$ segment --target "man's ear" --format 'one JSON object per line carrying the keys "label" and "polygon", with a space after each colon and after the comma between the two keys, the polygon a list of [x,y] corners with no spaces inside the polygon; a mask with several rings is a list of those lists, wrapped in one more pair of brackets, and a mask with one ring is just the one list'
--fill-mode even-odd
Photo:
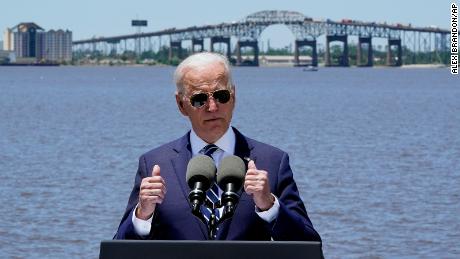
{"label": "man's ear", "polygon": [[188,116],[188,114],[185,108],[185,105],[183,101],[182,100],[181,96],[177,93],[175,95],[177,105],[179,110],[184,116]]}
{"label": "man's ear", "polygon": [[236,88],[234,84],[232,84],[232,88],[233,102],[236,103]]}

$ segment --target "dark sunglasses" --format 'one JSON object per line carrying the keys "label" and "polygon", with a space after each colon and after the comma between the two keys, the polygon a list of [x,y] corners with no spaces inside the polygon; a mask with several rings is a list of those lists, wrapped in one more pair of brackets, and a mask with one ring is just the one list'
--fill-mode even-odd
{"label": "dark sunglasses", "polygon": [[217,90],[213,92],[203,93],[205,92],[194,94],[190,97],[190,102],[192,106],[196,108],[200,108],[204,106],[208,100],[211,94],[214,99],[214,100],[222,104],[223,104],[227,103],[230,99],[231,95],[230,91],[226,89],[221,89],[223,90]]}

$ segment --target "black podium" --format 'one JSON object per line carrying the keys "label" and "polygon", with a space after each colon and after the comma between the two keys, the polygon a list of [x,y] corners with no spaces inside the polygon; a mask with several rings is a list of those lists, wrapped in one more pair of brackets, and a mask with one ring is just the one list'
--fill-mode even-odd
{"label": "black podium", "polygon": [[100,259],[139,258],[175,259],[192,258],[206,259],[210,258],[223,259],[254,259],[258,258],[271,259],[294,259],[307,258],[318,259],[323,258],[322,250],[320,242],[262,241],[175,241],[171,240],[157,241],[110,240],[101,242],[100,251]]}

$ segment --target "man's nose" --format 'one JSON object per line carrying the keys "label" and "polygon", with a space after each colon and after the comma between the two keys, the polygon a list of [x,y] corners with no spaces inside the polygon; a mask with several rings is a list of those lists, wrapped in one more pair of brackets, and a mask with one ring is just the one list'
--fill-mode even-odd
{"label": "man's nose", "polygon": [[217,101],[212,97],[211,96],[208,100],[208,111],[210,112],[214,112],[218,110],[217,103]]}

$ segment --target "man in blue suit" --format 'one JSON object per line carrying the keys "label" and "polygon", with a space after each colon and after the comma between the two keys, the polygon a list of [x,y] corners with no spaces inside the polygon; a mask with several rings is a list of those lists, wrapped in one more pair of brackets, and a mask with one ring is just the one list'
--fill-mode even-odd
{"label": "man in blue suit", "polygon": [[232,218],[225,221],[219,226],[216,239],[223,240],[277,240],[281,241],[292,240],[321,241],[320,237],[313,227],[299,194],[289,163],[288,154],[279,149],[246,137],[230,125],[235,104],[235,88],[232,82],[230,67],[227,59],[219,54],[202,52],[191,56],[184,60],[177,68],[174,75],[177,89],[176,100],[180,112],[190,120],[192,129],[182,137],[148,152],[141,156],[134,184],[125,213],[114,238],[119,239],[193,240],[207,240],[208,236],[206,225],[192,214],[190,205],[187,198],[190,190],[186,182],[186,170],[189,160],[194,156],[203,154],[210,144],[216,145],[216,149],[211,155],[217,166],[225,156],[234,155],[249,160],[244,181],[244,190]]}

